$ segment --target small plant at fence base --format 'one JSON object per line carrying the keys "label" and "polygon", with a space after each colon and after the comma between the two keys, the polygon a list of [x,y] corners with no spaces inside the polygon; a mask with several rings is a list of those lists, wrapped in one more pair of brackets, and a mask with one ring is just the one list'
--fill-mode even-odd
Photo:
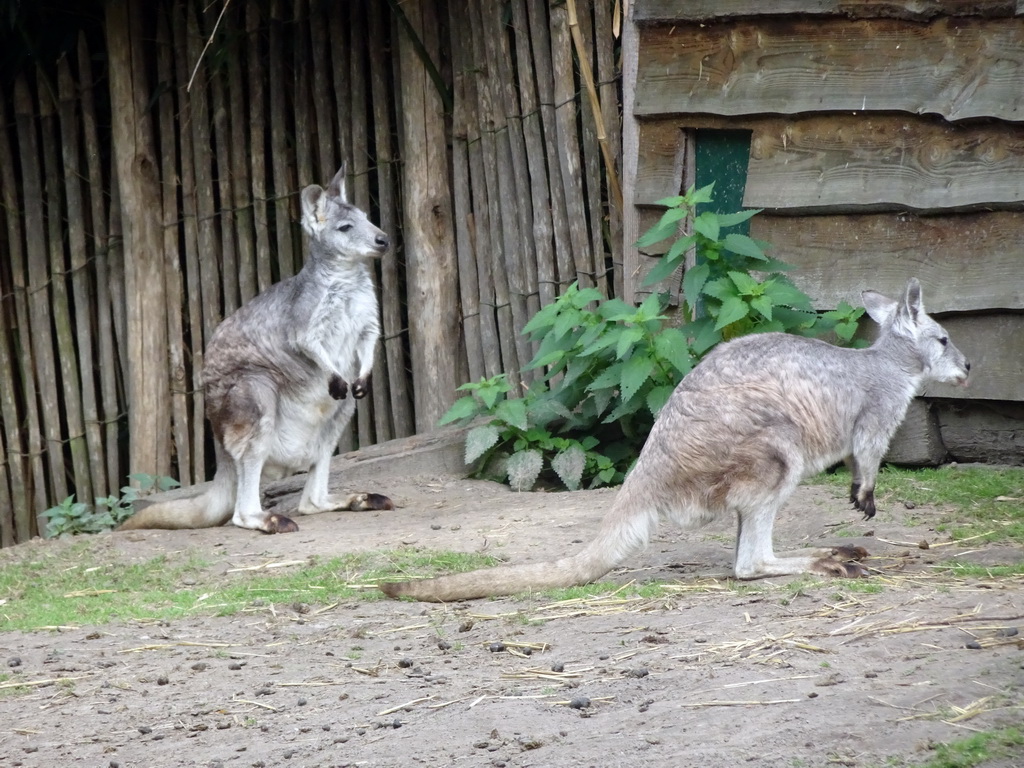
{"label": "small plant at fence base", "polygon": [[814,312],[810,298],[781,273],[791,267],[765,255],[763,244],[737,232],[723,233],[747,220],[759,211],[719,214],[708,211],[695,215],[696,206],[710,202],[713,185],[660,201],[668,210],[636,244],[643,249],[674,236],[683,220],[692,220],[692,231],[676,239],[648,276],[646,286],[665,280],[677,272],[690,248],[695,250],[697,263],[682,276],[682,302],[674,326],[668,322],[669,294],[653,293],[636,308],[617,299],[605,300],[598,290],[572,286],[553,303],[541,309],[523,329],[539,347],[527,370],[543,370],[542,377],[517,398],[505,374],[463,385],[459,390],[468,393],[456,402],[439,423],[476,423],[467,434],[465,463],[476,465],[475,475],[507,480],[515,490],[530,490],[547,469],[571,490],[620,482],[633,462],[657,415],[682,377],[719,342],[754,332],[780,331],[819,336],[831,332],[843,344],[851,341],[864,310],[844,304],[829,313]]}
{"label": "small plant at fence base", "polygon": [[165,491],[180,485],[178,481],[166,476],[155,476],[143,473],[134,473],[128,477],[137,483],[137,487],[129,485],[121,488],[121,494],[95,498],[95,506],[75,500],[74,495],[69,496],[59,504],[46,510],[42,514],[47,520],[45,536],[49,538],[71,535],[96,533],[114,528],[132,514],[134,501],[150,493]]}

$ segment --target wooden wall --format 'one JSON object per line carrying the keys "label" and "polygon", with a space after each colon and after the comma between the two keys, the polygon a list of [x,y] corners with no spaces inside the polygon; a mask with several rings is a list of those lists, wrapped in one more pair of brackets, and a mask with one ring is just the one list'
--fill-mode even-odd
{"label": "wooden wall", "polygon": [[[656,217],[653,201],[677,191],[692,175],[689,145],[696,129],[739,129],[751,132],[750,156],[744,206],[765,209],[751,221],[751,235],[772,243],[774,255],[798,267],[793,277],[824,309],[857,298],[864,287],[896,294],[913,274],[922,280],[927,309],[940,317],[974,365],[970,389],[930,386],[918,418],[940,423],[955,410],[959,432],[973,408],[981,430],[1000,423],[1007,434],[1021,432],[1020,412],[1006,407],[993,418],[991,404],[1024,402],[1024,15],[1016,2],[897,2],[788,0],[778,3],[731,0],[680,4],[657,0],[635,0],[624,40],[624,155],[627,232],[641,233]],[[999,451],[956,447],[953,432],[945,454],[964,459],[1024,460],[1024,439],[1013,438]],[[626,273],[638,275],[625,294],[635,296],[651,259],[626,245]]]}

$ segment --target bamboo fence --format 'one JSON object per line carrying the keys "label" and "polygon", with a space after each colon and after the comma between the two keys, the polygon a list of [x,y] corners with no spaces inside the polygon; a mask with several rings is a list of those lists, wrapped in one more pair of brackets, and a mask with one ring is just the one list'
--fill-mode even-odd
{"label": "bamboo fence", "polygon": [[[505,372],[517,375],[534,351],[522,325],[575,280],[621,296],[621,222],[614,168],[620,163],[614,0],[577,0],[566,5],[534,0],[424,0],[414,3],[434,38],[410,34],[409,3],[311,0],[211,3],[132,0],[144,9],[145,63],[160,197],[150,214],[160,227],[164,305],[137,309],[166,326],[167,411],[156,415],[156,434],[133,437],[165,446],[166,463],[135,467],[129,449],[131,303],[142,295],[133,278],[137,259],[125,249],[123,215],[103,30],[83,29],[74,48],[17,74],[0,96],[0,545],[11,546],[41,532],[40,512],[73,494],[81,501],[118,492],[132,470],[176,477],[185,485],[212,475],[212,442],[203,416],[202,367],[204,346],[221,319],[268,286],[301,270],[303,246],[298,220],[298,192],[309,183],[324,184],[345,161],[351,197],[396,243],[377,269],[383,333],[375,364],[373,393],[340,443],[342,451],[428,429],[419,410],[443,411],[456,396],[452,388],[425,405],[415,397],[431,384],[414,364],[417,344],[439,344],[452,353],[459,382]],[[450,238],[458,282],[449,315],[457,318],[454,338],[425,338],[410,332],[412,298],[424,289],[405,233],[421,216],[405,171],[421,147],[408,145],[409,129],[425,119],[442,125],[444,161],[429,171],[447,180]],[[401,50],[411,45],[434,81],[444,112],[426,117],[404,111]]]}

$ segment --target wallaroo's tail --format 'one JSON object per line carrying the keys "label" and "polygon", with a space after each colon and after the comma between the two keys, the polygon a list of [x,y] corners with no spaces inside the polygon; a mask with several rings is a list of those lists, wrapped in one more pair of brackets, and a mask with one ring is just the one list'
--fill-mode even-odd
{"label": "wallaroo's tail", "polygon": [[586,584],[603,576],[627,558],[645,547],[658,521],[654,511],[638,515],[631,509],[627,515],[628,494],[620,491],[615,503],[604,520],[596,538],[579,553],[553,561],[524,565],[504,566],[422,580],[379,583],[379,588],[391,598],[408,597],[423,601],[446,602],[521,593],[531,590],[558,588]]}
{"label": "wallaroo's tail", "polygon": [[233,493],[229,485],[215,480],[211,487],[203,493],[197,496],[154,503],[140,509],[120,525],[116,530],[120,531],[142,529],[194,529],[212,527],[223,525],[231,517],[234,503]]}

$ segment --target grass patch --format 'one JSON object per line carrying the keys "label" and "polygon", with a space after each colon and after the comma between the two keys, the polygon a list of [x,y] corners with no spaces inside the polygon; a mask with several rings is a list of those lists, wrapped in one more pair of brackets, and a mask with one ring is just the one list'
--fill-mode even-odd
{"label": "grass patch", "polygon": [[[1024,468],[950,467],[911,470],[892,467],[882,467],[876,485],[876,498],[880,511],[901,511],[903,502],[909,501],[917,505],[927,505],[950,511],[935,528],[955,540],[985,534],[979,541],[998,541],[1024,544]],[[847,491],[851,480],[849,471],[842,469],[834,473],[819,475],[809,480],[810,484],[832,486]]]}
{"label": "grass patch", "polygon": [[491,557],[461,553],[406,550],[358,553],[322,560],[312,558],[304,565],[270,570],[250,571],[211,575],[203,571],[210,564],[194,552],[177,561],[162,555],[140,563],[125,563],[100,559],[85,546],[72,546],[65,549],[0,567],[0,630],[30,630],[61,626],[94,625],[133,620],[166,620],[196,615],[232,615],[260,600],[266,603],[291,603],[324,604],[346,598],[376,599],[384,597],[371,587],[379,579],[434,575],[489,566],[496,562]]}
{"label": "grass patch", "polygon": [[976,768],[983,765],[988,761],[1018,755],[1024,757],[1024,730],[1014,727],[1010,727],[993,731],[978,733],[959,741],[938,745],[935,750],[935,755],[927,762],[919,768]]}
{"label": "grass patch", "polygon": [[604,598],[613,599],[630,599],[634,598],[651,599],[659,599],[677,595],[678,591],[672,589],[673,583],[667,582],[630,583],[624,585],[603,581],[582,585],[541,591],[542,596],[555,602],[574,600],[591,600]]}

